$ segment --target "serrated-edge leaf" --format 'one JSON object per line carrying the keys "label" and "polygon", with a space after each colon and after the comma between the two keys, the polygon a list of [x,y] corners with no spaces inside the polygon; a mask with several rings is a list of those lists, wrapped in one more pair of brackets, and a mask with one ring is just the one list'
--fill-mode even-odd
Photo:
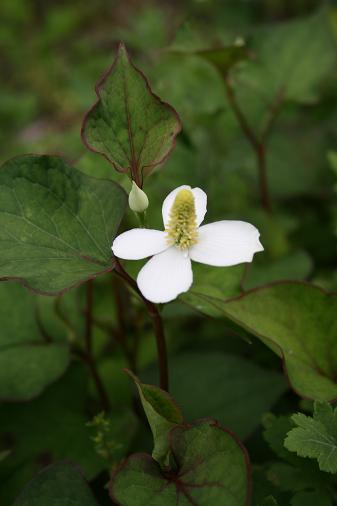
{"label": "serrated-edge leaf", "polygon": [[[285,447],[290,451],[295,452],[300,456],[317,459],[321,470],[330,473],[337,473],[337,409],[334,411],[332,407],[326,403],[315,403],[314,415],[311,417],[301,413],[294,414],[291,418],[297,426],[288,432],[284,442]],[[335,434],[330,433],[334,430]]]}

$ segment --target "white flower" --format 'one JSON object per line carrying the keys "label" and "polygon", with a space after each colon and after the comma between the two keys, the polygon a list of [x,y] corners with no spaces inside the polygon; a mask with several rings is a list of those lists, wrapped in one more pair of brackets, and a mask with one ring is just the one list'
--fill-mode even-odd
{"label": "white flower", "polygon": [[152,256],[140,271],[137,278],[138,287],[145,298],[156,303],[164,303],[173,300],[180,294],[189,290],[193,281],[193,274],[190,260],[214,266],[231,266],[245,262],[252,262],[254,253],[264,250],[259,240],[259,231],[251,224],[241,221],[220,221],[200,226],[206,213],[207,196],[203,190],[184,185],[172,191],[163,202],[162,213],[165,231],[137,228],[123,233],[114,240],[112,250],[115,256],[122,259],[137,260]]}

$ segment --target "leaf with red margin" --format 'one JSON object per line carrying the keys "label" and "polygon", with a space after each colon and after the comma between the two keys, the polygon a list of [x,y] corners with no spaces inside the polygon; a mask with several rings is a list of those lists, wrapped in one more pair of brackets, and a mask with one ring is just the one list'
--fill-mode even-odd
{"label": "leaf with red margin", "polygon": [[111,246],[126,208],[127,196],[120,186],[113,182],[89,177],[69,166],[59,157],[49,156],[27,155],[7,161],[0,170],[0,279],[15,279],[39,293],[56,294],[113,269]]}
{"label": "leaf with red margin", "polygon": [[234,322],[255,335],[278,355],[283,358],[286,372],[291,385],[300,396],[321,401],[330,401],[337,398],[337,348],[336,344],[337,332],[337,295],[325,292],[321,289],[313,285],[297,282],[280,282],[247,292],[236,298],[226,302],[212,299],[212,303]]}
{"label": "leaf with red margin", "polygon": [[102,154],[119,172],[128,172],[133,180],[141,187],[143,178],[151,173],[153,169],[167,158],[175,144],[175,139],[182,127],[178,114],[170,105],[164,102],[153,93],[146,78],[132,63],[124,45],[120,43],[117,56],[113,64],[96,86],[97,101],[85,117],[82,128],[82,140],[89,150]]}
{"label": "leaf with red margin", "polygon": [[250,466],[247,451],[234,435],[219,426],[216,421],[198,421],[193,425],[180,425],[170,431],[170,447],[176,466],[175,470],[162,471],[157,463],[148,454],[135,454],[130,456],[116,471],[112,477],[111,486],[111,497],[121,506],[175,506],[246,506],[250,504],[251,488]]}

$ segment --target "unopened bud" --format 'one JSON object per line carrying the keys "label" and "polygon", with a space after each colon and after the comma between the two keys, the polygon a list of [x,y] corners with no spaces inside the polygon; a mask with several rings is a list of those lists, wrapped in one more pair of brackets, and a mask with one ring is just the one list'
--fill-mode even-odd
{"label": "unopened bud", "polygon": [[145,192],[137,186],[137,185],[133,180],[132,183],[132,187],[130,192],[128,202],[129,200],[129,206],[132,211],[139,213],[143,213],[147,208],[149,204],[149,201],[147,196]]}

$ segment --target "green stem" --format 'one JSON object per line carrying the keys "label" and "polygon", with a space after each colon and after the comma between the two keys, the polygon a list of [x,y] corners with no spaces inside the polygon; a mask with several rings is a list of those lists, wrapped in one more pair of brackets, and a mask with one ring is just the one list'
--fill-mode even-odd
{"label": "green stem", "polygon": [[115,273],[123,279],[139,296],[143,301],[148,311],[148,313],[151,318],[156,340],[159,369],[160,381],[160,387],[164,390],[168,391],[169,386],[168,373],[168,364],[166,344],[163,322],[159,311],[156,305],[145,298],[140,291],[135,280],[126,272],[118,260],[119,259],[115,259]]}
{"label": "green stem", "polygon": [[135,212],[136,216],[141,228],[148,228],[146,216],[146,211],[142,212],[144,213],[139,213]]}

